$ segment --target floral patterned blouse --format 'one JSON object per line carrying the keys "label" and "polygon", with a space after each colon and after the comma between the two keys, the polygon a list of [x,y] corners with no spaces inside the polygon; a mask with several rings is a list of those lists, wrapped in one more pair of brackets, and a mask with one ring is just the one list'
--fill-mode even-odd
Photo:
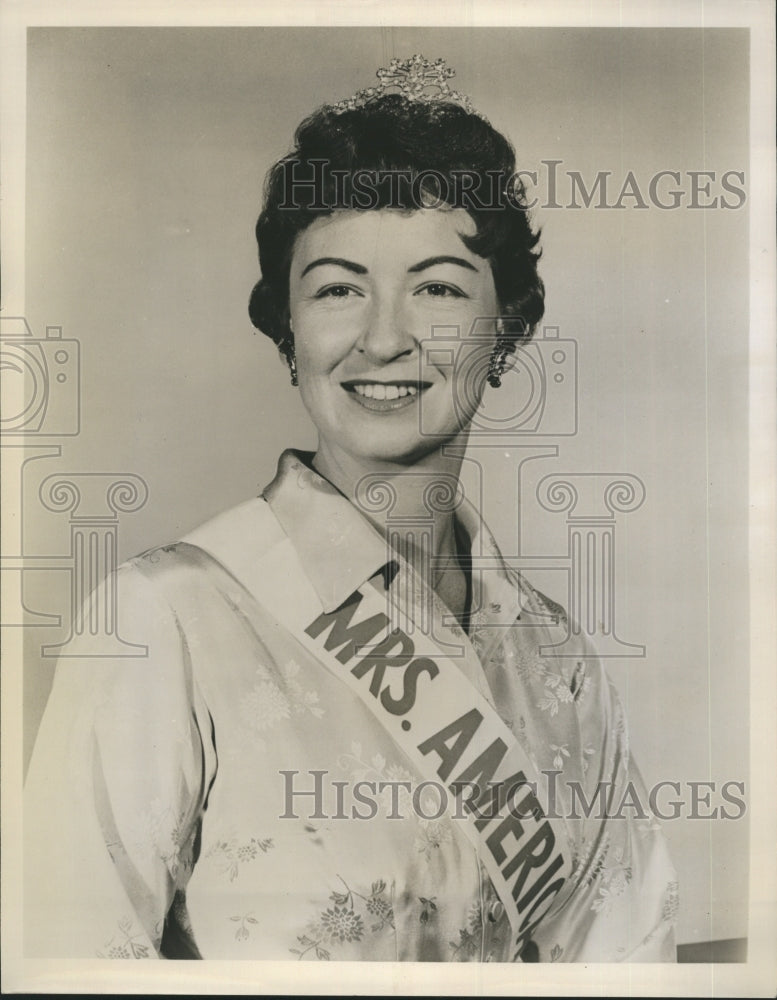
{"label": "floral patterned blouse", "polygon": [[[264,495],[227,512],[179,543],[147,552],[123,565],[107,586],[117,586],[120,636],[149,647],[146,658],[62,658],[35,748],[25,791],[25,953],[31,957],[60,957],[427,961],[512,961],[510,925],[478,852],[398,746],[354,694],[256,600],[248,577],[239,578],[198,543],[220,536],[238,546],[248,567],[280,540],[290,541],[325,611],[335,608],[387,566],[386,544],[353,505],[310,469],[301,455],[288,450]],[[538,782],[553,780],[573,890],[547,912],[520,957],[524,961],[675,961],[673,926],[678,900],[676,877],[628,746],[624,712],[597,659],[581,645],[580,658],[556,657],[545,648],[567,637],[564,613],[501,562],[495,543],[472,509],[458,513],[475,552],[492,557],[495,570],[473,575],[475,609],[466,635],[435,597],[427,604],[435,632],[459,643],[461,669],[519,741]],[[399,596],[410,623],[421,613],[418,592]],[[608,808],[601,810],[595,792],[603,787]]]}

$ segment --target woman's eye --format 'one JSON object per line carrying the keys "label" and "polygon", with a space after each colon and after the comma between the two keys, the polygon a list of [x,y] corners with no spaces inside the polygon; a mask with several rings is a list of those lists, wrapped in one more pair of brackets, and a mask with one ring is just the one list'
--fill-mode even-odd
{"label": "woman's eye", "polygon": [[346,285],[338,284],[334,284],[326,287],[317,292],[315,297],[318,299],[329,298],[335,298],[342,299],[359,294],[356,289]]}
{"label": "woman's eye", "polygon": [[464,297],[464,293],[459,289],[454,286],[439,282],[434,282],[426,285],[421,288],[418,293],[428,295],[434,297],[452,297],[457,298]]}

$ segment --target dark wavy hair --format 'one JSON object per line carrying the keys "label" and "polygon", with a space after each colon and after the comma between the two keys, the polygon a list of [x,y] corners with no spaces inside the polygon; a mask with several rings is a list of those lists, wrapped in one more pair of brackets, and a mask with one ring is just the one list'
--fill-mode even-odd
{"label": "dark wavy hair", "polygon": [[413,210],[436,206],[464,207],[477,225],[475,235],[462,238],[469,249],[490,262],[504,325],[499,339],[512,352],[518,341],[529,339],[544,312],[544,287],[537,271],[539,234],[530,225],[523,187],[516,176],[515,153],[507,139],[482,118],[455,103],[412,101],[399,94],[382,95],[363,106],[341,111],[325,105],[302,122],[295,132],[295,148],[272,167],[265,182],[264,205],[255,228],[262,276],[250,296],[249,313],[253,325],[272,339],[288,362],[294,339],[289,327],[289,273],[296,237],[318,217],[342,209],[372,210],[386,208]]}

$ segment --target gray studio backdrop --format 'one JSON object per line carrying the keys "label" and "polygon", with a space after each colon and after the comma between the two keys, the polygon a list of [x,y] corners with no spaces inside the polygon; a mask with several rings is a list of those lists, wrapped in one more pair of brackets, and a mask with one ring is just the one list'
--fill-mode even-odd
{"label": "gray studio backdrop", "polygon": [[[39,647],[66,639],[70,612],[69,511],[44,507],[38,489],[53,474],[135,474],[148,486],[148,500],[113,521],[119,559],[179,536],[213,513],[257,493],[272,476],[281,449],[314,445],[312,429],[272,345],[247,320],[246,301],[258,274],[253,233],[265,170],[289,145],[294,125],[320,102],[349,96],[395,55],[443,56],[457,71],[455,83],[514,142],[520,167],[537,173],[535,219],[543,228],[546,324],[577,358],[577,371],[565,367],[565,392],[577,377],[576,433],[570,433],[570,397],[553,396],[546,436],[505,437],[501,447],[472,449],[466,475],[483,486],[484,512],[505,552],[530,557],[532,582],[567,604],[569,511],[543,508],[536,491],[549,473],[630,475],[644,485],[645,502],[614,518],[616,627],[622,642],[645,647],[644,656],[614,655],[606,663],[626,703],[634,751],[649,788],[662,781],[680,782],[685,815],[664,823],[681,879],[680,943],[746,937],[749,820],[689,818],[690,782],[716,782],[702,816],[718,805],[724,781],[748,781],[747,370],[748,304],[748,53],[746,32],[735,30],[259,28],[40,29],[28,32],[26,318],[35,339],[53,325],[80,344],[80,432],[59,438],[52,418],[28,444],[58,442],[62,455],[28,462],[23,473],[25,554],[51,557],[51,571],[26,574],[23,596],[28,608],[63,616],[63,625],[26,628],[25,747],[29,754],[49,689],[53,661]],[[573,173],[589,188],[603,170],[610,188],[585,207]],[[665,176],[650,197],[649,184],[659,171],[678,171],[680,180]],[[53,381],[50,406],[70,407]],[[630,170],[635,182],[615,208]]]}

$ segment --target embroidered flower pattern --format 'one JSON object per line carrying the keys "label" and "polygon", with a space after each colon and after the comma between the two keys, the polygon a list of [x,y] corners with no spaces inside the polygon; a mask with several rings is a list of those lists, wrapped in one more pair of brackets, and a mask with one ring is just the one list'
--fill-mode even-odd
{"label": "embroidered flower pattern", "polygon": [[615,899],[624,893],[632,878],[632,867],[627,858],[626,850],[619,845],[612,851],[607,853],[602,857],[600,866],[597,874],[600,882],[598,889],[598,895],[591,904],[591,909],[597,912],[608,913],[611,909]]}
{"label": "embroidered flower pattern", "polygon": [[372,934],[378,933],[388,926],[394,928],[393,908],[386,894],[386,882],[381,879],[372,883],[370,894],[366,895],[351,889],[339,874],[338,877],[344,886],[345,892],[332,891],[329,898],[331,905],[321,911],[306,933],[296,936],[299,946],[288,950],[300,960],[312,951],[318,960],[331,960],[332,950],[346,944],[361,942],[368,930]]}
{"label": "embroidered flower pattern", "polygon": [[452,941],[448,942],[453,954],[454,960],[459,961],[467,961],[471,959],[479,953],[481,946],[481,937],[479,933],[475,933],[471,930],[467,928],[459,928],[459,942]]}
{"label": "embroidered flower pattern", "polygon": [[288,699],[295,714],[302,715],[309,714],[317,718],[323,717],[325,710],[319,706],[319,694],[314,690],[305,690],[298,678],[302,668],[293,658],[281,666]]}
{"label": "embroidered flower pattern", "polygon": [[467,926],[459,929],[459,940],[448,942],[455,961],[467,961],[479,955],[481,950],[483,939],[483,918],[480,903],[475,903],[469,909],[467,916]]}
{"label": "embroidered flower pattern", "polygon": [[420,923],[425,924],[432,920],[436,914],[438,909],[436,902],[437,897],[435,896],[430,898],[419,897],[419,901],[422,905],[422,909],[419,918]]}
{"label": "embroidered flower pattern", "polygon": [[548,672],[545,677],[545,688],[541,698],[537,703],[538,707],[544,711],[549,711],[553,717],[558,713],[560,705],[574,702],[574,696],[563,677],[558,674]]}
{"label": "embroidered flower pattern", "polygon": [[[413,776],[410,771],[396,764],[389,764],[382,754],[374,754],[369,761],[362,760],[363,748],[359,742],[355,741],[351,744],[351,752],[340,756],[338,765],[349,772],[354,780],[369,780],[376,783],[376,801],[380,802],[384,815],[396,815],[408,819],[415,816],[417,826],[413,846],[429,860],[434,852],[444,844],[453,840],[451,821],[446,815],[435,817],[440,807],[439,793],[427,787],[418,797],[414,794],[422,781]],[[380,782],[389,782],[387,787],[380,789]]]}
{"label": "embroidered flower pattern", "polygon": [[389,763],[382,754],[376,753],[368,761],[363,758],[363,746],[357,741],[352,741],[349,753],[343,754],[338,758],[338,765],[344,770],[348,771],[354,781],[369,780],[377,783],[390,782],[395,788],[387,787],[382,790],[376,788],[376,801],[380,801],[387,815],[394,810],[401,816],[409,816],[412,806],[412,790],[418,782],[409,770],[397,764]]}
{"label": "embroidered flower pattern", "polygon": [[487,614],[482,610],[480,610],[471,615],[469,623],[469,633],[470,641],[477,654],[482,660],[485,650],[493,636],[489,636],[489,630],[483,628],[487,623],[489,619]]}
{"label": "embroidered flower pattern", "polygon": [[143,940],[143,934],[140,930],[133,933],[133,922],[131,918],[125,917],[118,921],[119,933],[108,940],[96,954],[98,958],[117,959],[140,959],[150,957],[150,948]]}
{"label": "embroidered flower pattern", "polygon": [[186,843],[189,833],[186,826],[186,813],[175,809],[158,796],[150,802],[147,809],[137,814],[128,825],[124,833],[125,844],[121,842],[114,842],[107,845],[112,856],[120,852],[143,855],[148,857],[152,852],[155,858],[161,858],[173,879],[192,871],[193,863],[190,844]]}
{"label": "embroidered flower pattern", "polygon": [[503,642],[498,642],[488,656],[488,665],[495,673],[503,670],[510,651],[507,650]]}
{"label": "embroidered flower pattern", "polygon": [[235,881],[240,873],[241,867],[257,859],[261,854],[265,854],[275,846],[272,838],[261,839],[252,837],[249,841],[240,844],[234,837],[229,840],[217,840],[206,853],[205,857],[213,859],[222,873],[228,876],[230,881]]}
{"label": "embroidered flower pattern", "polygon": [[679,909],[679,883],[675,881],[667,883],[666,893],[662,911],[662,921],[669,923],[674,923],[677,917]]}
{"label": "embroidered flower pattern", "polygon": [[236,941],[244,941],[248,939],[250,935],[250,931],[248,925],[254,925],[258,924],[258,920],[253,916],[253,912],[235,915],[228,918],[233,922],[239,922],[240,924],[235,934]]}
{"label": "embroidered flower pattern", "polygon": [[240,707],[242,717],[247,726],[257,732],[262,733],[271,728],[281,721],[290,718],[291,712],[289,701],[285,694],[271,680],[261,680],[255,684],[251,691],[244,698]]}
{"label": "embroidered flower pattern", "polygon": [[552,615],[555,624],[566,630],[568,627],[568,617],[565,608],[556,602],[544,595],[542,595],[532,587],[526,581],[522,580],[524,592],[527,594],[527,602],[531,610],[536,612],[544,616],[548,614]]}
{"label": "embroidered flower pattern", "polygon": [[587,774],[590,764],[590,758],[596,754],[596,748],[589,743],[582,751],[583,756],[582,765],[583,774]]}
{"label": "embroidered flower pattern", "polygon": [[300,665],[292,659],[281,665],[282,687],[264,665],[257,667],[256,675],[257,679],[253,687],[244,697],[240,708],[242,721],[252,733],[261,735],[281,722],[289,719],[294,715],[303,715],[308,713],[316,718],[320,718],[325,714],[319,703],[319,694],[314,690],[305,690],[299,679]]}
{"label": "embroidered flower pattern", "polygon": [[427,820],[420,817],[414,844],[417,850],[425,855],[428,861],[434,851],[438,849],[444,844],[452,841],[453,835],[450,822],[446,819]]}
{"label": "embroidered flower pattern", "polygon": [[331,952],[322,946],[321,939],[317,940],[304,933],[303,935],[298,935],[297,939],[301,948],[289,948],[290,952],[297,955],[299,960],[306,956],[311,950],[315,949],[315,957],[320,960],[327,961],[331,959]]}
{"label": "embroidered flower pattern", "polygon": [[366,910],[377,922],[370,927],[373,932],[382,928],[387,922],[393,926],[393,911],[391,905],[383,894],[386,885],[381,881],[373,884],[373,892],[366,900]]}
{"label": "embroidered flower pattern", "polygon": [[[467,914],[467,925],[459,930],[459,940],[448,942],[454,960],[459,961],[479,960],[486,937],[484,930],[484,911],[485,913],[485,923],[488,929],[489,950],[482,960],[491,961],[495,953],[500,951],[504,940],[503,929],[500,924],[504,917],[504,908],[489,878],[485,875],[486,880],[484,884],[485,894],[482,907],[480,901],[471,905]],[[481,872],[485,873],[481,864]]]}
{"label": "embroidered flower pattern", "polygon": [[331,941],[338,940],[342,943],[361,940],[364,933],[364,924],[361,916],[348,907],[337,905],[326,909],[321,915],[320,922],[323,935]]}
{"label": "embroidered flower pattern", "polygon": [[551,743],[549,748],[556,753],[553,759],[553,765],[556,770],[560,770],[563,769],[564,763],[564,758],[569,758],[570,754],[568,748],[568,744],[564,744],[558,745]]}

